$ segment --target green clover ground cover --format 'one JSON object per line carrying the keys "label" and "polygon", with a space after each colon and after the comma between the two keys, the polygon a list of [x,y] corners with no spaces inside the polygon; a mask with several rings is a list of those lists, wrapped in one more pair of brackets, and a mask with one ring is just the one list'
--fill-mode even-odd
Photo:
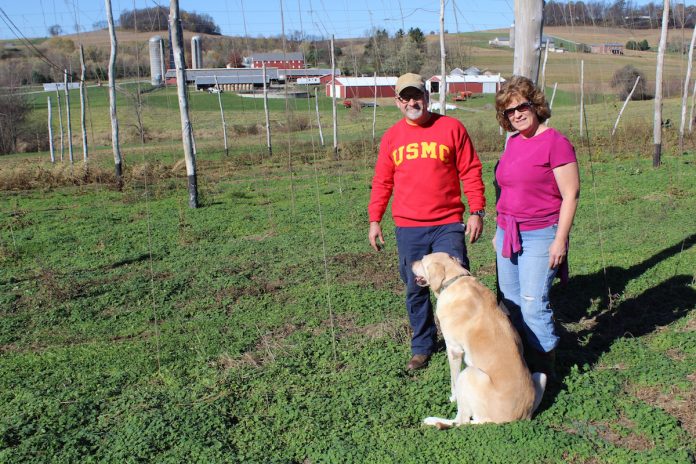
{"label": "green clover ground cover", "polygon": [[[444,432],[420,426],[428,415],[454,416],[456,406],[448,402],[449,376],[444,352],[438,353],[428,368],[411,376],[404,371],[409,338],[391,224],[385,224],[387,247],[381,255],[369,251],[365,211],[371,175],[370,163],[299,165],[291,179],[284,165],[238,168],[202,186],[203,208],[188,210],[184,182],[131,186],[121,193],[99,186],[7,194],[2,204],[0,250],[0,462],[519,462],[693,462],[695,420],[693,412],[696,341],[694,336],[696,172],[693,155],[667,159],[659,171],[637,160],[582,162],[583,195],[571,243],[571,284],[554,292],[563,339],[557,358],[562,381],[551,386],[533,421],[465,427]],[[494,286],[492,223],[487,221],[484,239],[469,248],[474,272],[489,288]],[[485,162],[485,174],[490,180],[492,163]]]}

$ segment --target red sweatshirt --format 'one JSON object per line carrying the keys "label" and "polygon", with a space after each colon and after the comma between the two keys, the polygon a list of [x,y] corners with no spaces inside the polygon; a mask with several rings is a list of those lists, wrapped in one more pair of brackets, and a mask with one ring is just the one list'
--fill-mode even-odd
{"label": "red sweatshirt", "polygon": [[422,126],[411,125],[404,118],[387,130],[382,138],[374,175],[368,211],[370,221],[380,222],[393,192],[392,213],[395,224],[401,227],[430,226],[462,222],[464,209],[461,197],[460,180],[471,212],[485,209],[484,185],[481,176],[482,168],[481,163],[463,124],[454,118],[432,113],[428,122]]}

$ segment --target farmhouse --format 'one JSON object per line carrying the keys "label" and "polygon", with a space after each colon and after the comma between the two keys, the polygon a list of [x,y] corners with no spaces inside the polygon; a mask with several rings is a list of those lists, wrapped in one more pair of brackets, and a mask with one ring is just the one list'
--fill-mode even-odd
{"label": "farmhouse", "polygon": [[[335,79],[336,94],[336,98],[344,99],[355,98],[394,97],[397,77],[339,77]],[[333,98],[331,78],[326,81],[326,95]]]}
{"label": "farmhouse", "polygon": [[[496,75],[449,75],[446,77],[447,93],[452,94],[469,91],[475,94],[485,94],[496,93],[499,89],[500,84],[506,80],[498,74]],[[432,93],[440,93],[440,84],[442,80],[441,76],[436,75],[426,81],[426,89]]]}
{"label": "farmhouse", "polygon": [[268,67],[273,67],[281,69],[301,69],[305,68],[305,59],[303,53],[297,52],[290,52],[288,53],[257,53],[243,59],[244,64],[251,68],[262,68],[264,64]]}
{"label": "farmhouse", "polygon": [[624,45],[619,43],[607,43],[599,45],[591,45],[590,49],[591,53],[602,54],[624,55]]}

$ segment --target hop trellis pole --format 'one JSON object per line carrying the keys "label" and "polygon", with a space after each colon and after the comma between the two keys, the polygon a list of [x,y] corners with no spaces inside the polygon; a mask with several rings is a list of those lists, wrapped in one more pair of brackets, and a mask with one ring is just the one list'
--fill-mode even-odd
{"label": "hop trellis pole", "polygon": [[527,77],[536,83],[538,79],[540,59],[540,50],[543,22],[543,0],[515,0],[514,55],[513,74]]}
{"label": "hop trellis pole", "polygon": [[60,86],[56,85],[57,107],[59,125],[60,135],[60,158],[61,164],[64,160],[64,132],[62,120],[62,116],[61,99],[60,94],[59,87]]}
{"label": "hop trellis pole", "polygon": [[334,158],[338,160],[338,132],[337,121],[336,98],[336,81],[335,62],[335,58],[334,37],[332,34],[331,43],[331,71],[332,79],[331,83],[332,93],[332,106],[333,128],[333,146]]}
{"label": "hop trellis pole", "polygon": [[683,142],[686,118],[686,111],[692,67],[694,46],[696,41],[696,25],[693,32],[688,55],[688,61],[686,74],[684,84],[684,88],[682,97],[681,116],[679,138],[679,142],[680,152],[683,152]]}
{"label": "hop trellis pole", "polygon": [[265,61],[262,66],[263,93],[264,111],[265,116],[266,134],[266,141],[269,157],[272,157],[272,146],[271,135],[270,118],[268,104],[268,100],[267,77]]}
{"label": "hop trellis pole", "polygon": [[85,164],[88,160],[88,146],[86,125],[85,120],[86,120],[85,87],[86,69],[84,55],[84,49],[81,43],[79,48],[80,52],[81,71],[80,86],[81,115],[81,130],[82,136],[83,158]]}
{"label": "hop trellis pole", "polygon": [[116,179],[118,187],[121,188],[122,184],[122,159],[120,151],[119,136],[119,126],[117,114],[117,110],[115,80],[117,49],[117,40],[114,27],[113,16],[111,4],[111,0],[105,0],[107,19],[111,45],[110,52],[110,57],[108,69],[108,84],[110,104],[110,115],[112,131],[112,145],[114,158]]}
{"label": "hop trellis pole", "polygon": [[71,165],[74,161],[73,152],[72,137],[71,122],[70,99],[69,95],[68,82],[68,73],[67,69],[64,69],[64,89],[66,100],[66,109],[67,129],[67,133],[69,153],[69,159]]}
{"label": "hop trellis pole", "polygon": [[440,0],[440,41],[441,63],[441,72],[442,78],[439,87],[439,101],[440,107],[439,114],[446,115],[446,96],[447,92],[446,69],[446,54],[444,32],[444,0]]}
{"label": "hop trellis pole", "polygon": [[666,47],[669,17],[669,0],[664,0],[663,5],[662,27],[661,31],[657,57],[655,98],[654,107],[654,126],[653,130],[654,140],[654,144],[653,167],[659,167],[661,163],[662,133],[662,83],[665,51]]}
{"label": "hop trellis pole", "polygon": [[174,53],[174,58],[176,71],[177,89],[180,112],[182,132],[182,136],[188,181],[189,208],[198,208],[197,176],[192,128],[189,116],[189,111],[188,100],[186,92],[186,71],[183,48],[183,34],[179,11],[179,5],[178,0],[172,0],[170,3],[170,28],[173,32],[172,37],[172,46]]}
{"label": "hop trellis pole", "polygon": [[632,89],[626,98],[624,103],[620,111],[619,112],[618,116],[613,128],[611,135],[614,136],[620,120],[622,114],[636,89],[638,84],[640,80],[640,75],[637,77]]}
{"label": "hop trellis pole", "polygon": [[226,124],[223,107],[222,103],[221,92],[222,92],[218,83],[217,77],[215,74],[214,78],[215,82],[215,88],[217,89],[218,101],[220,109],[222,125],[224,143],[225,155],[228,156],[229,152],[227,134]]}
{"label": "hop trellis pole", "polygon": [[48,131],[49,139],[50,157],[51,163],[55,163],[55,156],[53,139],[52,120],[52,107],[51,98],[47,96],[48,120]]}

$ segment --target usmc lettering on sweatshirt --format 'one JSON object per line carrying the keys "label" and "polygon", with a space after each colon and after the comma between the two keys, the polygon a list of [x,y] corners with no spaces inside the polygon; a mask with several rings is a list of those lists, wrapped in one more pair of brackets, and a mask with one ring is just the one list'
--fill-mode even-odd
{"label": "usmc lettering on sweatshirt", "polygon": [[395,166],[399,166],[404,160],[412,160],[420,158],[437,159],[446,164],[449,162],[450,147],[436,142],[422,142],[418,143],[410,143],[406,145],[403,145],[392,151],[392,158]]}

